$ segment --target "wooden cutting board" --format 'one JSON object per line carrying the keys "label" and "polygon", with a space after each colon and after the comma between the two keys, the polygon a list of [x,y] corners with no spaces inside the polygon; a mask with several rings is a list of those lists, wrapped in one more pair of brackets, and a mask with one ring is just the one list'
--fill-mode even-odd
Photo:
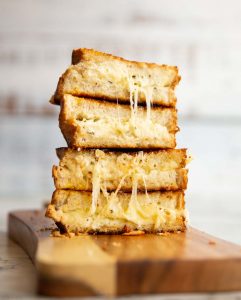
{"label": "wooden cutting board", "polygon": [[213,292],[241,290],[241,247],[237,245],[218,239],[192,228],[188,229],[186,233],[162,235],[143,235],[139,236],[105,235],[82,236],[71,238],[50,236],[51,230],[56,227],[52,221],[44,217],[44,211],[17,211],[9,214],[9,236],[21,246],[29,255],[35,263],[38,277],[38,292],[45,295],[54,296],[118,295],[129,294],[197,292]]}

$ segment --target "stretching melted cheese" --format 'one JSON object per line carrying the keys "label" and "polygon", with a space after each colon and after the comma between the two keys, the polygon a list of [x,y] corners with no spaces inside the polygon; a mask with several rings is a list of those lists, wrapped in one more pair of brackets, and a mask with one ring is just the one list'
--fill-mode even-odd
{"label": "stretching melted cheese", "polygon": [[140,93],[143,93],[145,97],[146,103],[146,120],[142,120],[145,122],[143,123],[149,123],[151,120],[151,112],[152,98],[153,88],[147,78],[142,77],[135,75],[131,75],[133,76],[128,76],[128,80],[130,93],[130,99],[131,115],[131,119],[135,124],[136,122],[136,118],[138,110],[138,102]]}
{"label": "stretching melted cheese", "polygon": [[185,218],[185,210],[183,204],[183,195],[181,192],[171,193],[150,193],[150,199],[147,199],[144,194],[135,195],[135,191],[132,195],[120,193],[118,196],[114,193],[109,194],[108,198],[101,192],[98,199],[99,204],[94,214],[90,214],[91,206],[91,197],[90,193],[69,191],[58,191],[55,201],[56,207],[50,205],[51,216],[57,221],[67,226],[69,231],[76,231],[101,230],[105,227],[110,228],[116,227],[121,229],[126,225],[139,230],[145,229],[153,231],[160,230],[167,228],[175,230],[176,226],[183,224],[182,218]]}
{"label": "stretching melted cheese", "polygon": [[[113,197],[117,198],[117,195],[121,189],[123,185],[124,181],[127,176],[132,179],[132,190],[131,199],[129,203],[129,212],[127,210],[127,213],[135,214],[134,211],[135,210],[144,216],[146,212],[138,205],[137,198],[138,181],[141,180],[143,181],[145,187],[145,171],[142,167],[143,155],[143,151],[138,152],[138,153],[131,163],[125,171],[125,175],[122,177],[116,190],[114,193],[108,193],[106,189],[104,180],[102,180],[104,170],[101,166],[101,161],[105,154],[102,150],[96,150],[96,160],[95,165],[93,170],[92,191],[92,204],[91,213],[94,214],[96,210],[98,203],[98,198],[101,191],[105,195],[106,199],[113,199]],[[147,189],[145,189],[145,194],[147,202],[149,199]]]}
{"label": "stretching melted cheese", "polygon": [[[113,137],[113,139],[121,140],[122,138],[125,140],[132,140],[133,138],[141,141],[145,141],[162,139],[167,141],[171,138],[167,128],[159,123],[152,121],[151,116],[152,96],[153,88],[151,84],[150,78],[142,76],[127,74],[126,77],[129,85],[130,95],[130,116],[124,119],[119,117],[118,110],[118,101],[117,104],[117,119],[110,116],[95,118],[86,118],[82,116],[78,121],[80,124],[81,132],[84,136],[84,132],[96,138]],[[132,190],[131,199],[127,213],[132,215],[137,214],[146,215],[145,209],[141,208],[136,201],[137,197],[138,182],[142,181],[145,187],[145,173],[141,167],[140,167],[143,156],[143,152],[139,152],[130,168],[126,170],[125,174],[121,179],[117,188],[114,194],[116,197],[124,183],[124,179],[128,176],[132,181]],[[91,214],[94,215],[98,204],[98,200],[101,191],[109,200],[110,196],[105,187],[105,183],[102,179],[104,170],[101,167],[101,155],[105,154],[100,150],[94,166],[92,180],[92,197]],[[146,118],[143,119],[143,112],[142,116],[138,116],[138,103],[140,95],[144,95],[146,102]],[[146,189],[145,194],[148,200],[148,194]]]}
{"label": "stretching melted cheese", "polygon": [[[132,76],[127,76],[130,90],[130,101],[131,115],[129,120],[123,124],[118,117],[117,122],[113,121],[112,128],[115,128],[117,134],[132,134],[135,136],[152,136],[156,137],[160,136],[160,131],[164,136],[168,136],[168,132],[167,128],[158,124],[154,124],[151,120],[152,88],[147,78],[142,78],[133,74]],[[144,217],[148,217],[144,209],[138,204],[137,199],[138,180],[143,180],[145,185],[145,174],[140,167],[140,162],[143,157],[143,152],[141,151],[134,160],[133,167],[129,169],[120,181],[119,185],[114,194],[116,197],[122,185],[125,177],[130,176],[132,179],[132,190],[131,199],[125,217],[132,216],[137,216],[134,218],[138,219],[140,215]],[[109,200],[110,197],[101,179],[101,169],[98,162],[96,162],[93,173],[92,192],[92,201],[91,214],[95,213],[98,203],[98,199],[101,190]],[[145,95],[146,103],[146,119],[139,122],[137,118],[138,110],[138,101],[140,92]],[[146,198],[149,199],[147,189],[145,189]],[[101,159],[101,154],[99,157],[99,162]],[[117,112],[118,110],[118,101],[117,103]],[[101,127],[105,129],[105,126]]]}

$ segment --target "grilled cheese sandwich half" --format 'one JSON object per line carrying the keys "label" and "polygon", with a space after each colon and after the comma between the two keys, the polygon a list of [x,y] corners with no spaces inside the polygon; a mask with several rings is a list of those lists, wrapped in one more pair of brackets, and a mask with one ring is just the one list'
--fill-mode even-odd
{"label": "grilled cheese sandwich half", "polygon": [[176,145],[175,134],[178,130],[177,123],[177,114],[176,109],[172,108],[153,107],[149,114],[146,107],[137,106],[131,109],[129,105],[119,105],[114,103],[99,101],[92,99],[74,97],[70,95],[64,95],[61,104],[61,109],[59,119],[59,124],[62,132],[69,146],[75,148],[81,147],[82,148],[175,148]]}
{"label": "grilled cheese sandwich half", "polygon": [[72,55],[72,64],[60,78],[58,84],[55,94],[51,101],[54,103],[60,103],[64,94],[70,94],[76,96],[110,100],[114,100],[119,99],[120,102],[125,102],[129,103],[130,99],[137,95],[140,103],[148,102],[148,94],[151,95],[152,103],[167,106],[175,106],[176,100],[174,89],[180,79],[177,67],[140,62],[129,61],[112,55],[96,51],[92,49],[75,49]]}
{"label": "grilled cheese sandwich half", "polygon": [[46,216],[53,219],[62,232],[71,233],[121,233],[133,231],[141,231],[153,233],[160,232],[185,230],[186,226],[186,215],[184,199],[184,194],[182,191],[174,192],[151,192],[148,196],[144,193],[120,193],[117,195],[113,193],[107,196],[102,193],[99,196],[97,209],[92,213],[92,197],[90,192],[56,190],[53,195],[52,200],[47,209]]}
{"label": "grilled cheese sandwich half", "polygon": [[91,191],[96,189],[93,183],[97,183],[99,189],[98,194],[100,190],[113,191],[122,191],[131,192],[134,181],[137,180],[137,189],[140,191],[166,190],[175,190],[186,189],[187,183],[187,170],[185,169],[187,157],[186,149],[175,149],[152,151],[129,151],[125,150],[125,152],[117,151],[88,150],[80,149],[79,151],[67,148],[58,148],[57,153],[60,160],[59,166],[53,166],[53,176],[56,189],[65,189]]}

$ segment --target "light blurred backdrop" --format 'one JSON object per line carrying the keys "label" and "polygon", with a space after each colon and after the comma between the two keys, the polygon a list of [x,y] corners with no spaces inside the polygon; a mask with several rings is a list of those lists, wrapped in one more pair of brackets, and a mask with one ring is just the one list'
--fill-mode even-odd
{"label": "light blurred backdrop", "polygon": [[70,63],[72,49],[80,47],[94,48],[132,59],[175,65],[179,67],[182,78],[177,92],[178,96],[179,121],[181,130],[178,136],[178,147],[189,147],[194,159],[190,165],[189,186],[186,195],[191,225],[223,238],[236,242],[241,243],[241,2],[237,0],[222,1],[218,0],[207,1],[197,0],[190,1],[136,0],[71,0],[67,1],[57,0],[32,1],[28,0],[0,0],[0,198],[0,228],[6,230],[6,214],[11,209],[40,207],[44,200],[49,200],[54,189],[51,173],[51,166],[57,162],[54,148],[66,145],[58,127],[58,115],[59,107],[51,105],[47,102],[55,89],[58,78]]}

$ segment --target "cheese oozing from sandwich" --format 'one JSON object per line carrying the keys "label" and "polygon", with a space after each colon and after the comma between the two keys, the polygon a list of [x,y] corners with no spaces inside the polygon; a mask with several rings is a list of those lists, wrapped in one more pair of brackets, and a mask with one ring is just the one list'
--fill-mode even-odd
{"label": "cheese oozing from sandwich", "polygon": [[[106,162],[105,157],[105,153],[100,150],[95,150],[96,159],[92,173],[92,207],[91,212],[95,213],[98,203],[99,196],[101,192],[102,192],[108,200],[110,194],[117,196],[122,189],[125,184],[125,180],[128,178],[131,183],[132,188],[131,193],[131,200],[129,203],[130,206],[138,208],[137,196],[138,188],[139,183],[143,191],[143,187],[148,200],[148,187],[146,183],[147,180],[150,181],[150,177],[148,173],[145,168],[145,164],[144,151],[138,151],[130,162],[126,164],[124,162],[124,170],[120,171],[119,181],[118,185],[113,193],[109,193],[107,189],[106,182],[106,174],[107,168],[104,167]],[[175,170],[167,172],[159,172],[158,176],[156,176],[156,180],[163,179],[163,187],[166,181],[166,185],[167,183],[166,189],[168,189],[168,185],[167,182],[176,183],[178,179],[176,178],[177,174]],[[186,170],[182,170],[184,178],[179,179],[180,183],[179,187],[173,187],[174,190],[186,187]],[[150,175],[155,178],[156,173],[154,171],[154,175]],[[139,209],[144,215],[144,212],[140,207]],[[149,173],[153,172],[150,168]],[[123,167],[120,163],[120,168]],[[115,172],[118,172],[117,168]]]}
{"label": "cheese oozing from sandwich", "polygon": [[[126,123],[122,123],[118,117],[117,122],[113,122],[114,130],[119,134],[127,135],[130,133],[136,136],[150,136],[156,138],[161,135],[167,140],[169,136],[169,133],[166,127],[152,121],[151,116],[152,94],[153,88],[147,77],[127,74],[130,93],[130,109],[131,113],[130,118]],[[121,179],[119,185],[113,195],[117,195],[123,184],[124,179],[128,176],[132,178],[132,190],[131,199],[129,203],[129,209],[133,215],[139,214],[146,215],[145,211],[139,204],[137,200],[138,181],[142,180],[144,184],[146,196],[148,199],[148,193],[145,181],[145,173],[140,166],[140,161],[143,160],[143,151],[140,151],[133,161],[133,165]],[[101,185],[101,172],[97,162],[95,166],[93,174],[92,193],[92,203],[91,214],[95,213],[99,196],[101,190],[109,199],[108,193],[105,186]],[[138,101],[140,93],[143,93],[146,101],[146,118],[138,121]],[[117,103],[117,111],[118,109],[118,101]]]}
{"label": "cheese oozing from sandwich", "polygon": [[140,230],[153,232],[184,230],[186,225],[186,214],[184,206],[184,195],[182,191],[174,192],[156,192],[150,193],[148,197],[143,193],[139,193],[134,196],[126,193],[121,193],[117,195],[113,193],[107,198],[104,193],[100,193],[99,198],[99,203],[94,213],[92,211],[91,194],[88,192],[82,192],[61,190],[57,190],[53,195],[52,202],[48,207],[46,215],[54,219],[56,223],[64,227],[66,232],[118,232]]}
{"label": "cheese oozing from sandwich", "polygon": [[132,106],[102,101],[98,101],[93,99],[79,98],[69,95],[65,95],[61,103],[60,122],[60,127],[70,147],[97,148],[175,148],[175,134],[178,130],[176,123],[176,110],[173,108],[151,107],[151,103],[149,106],[149,112],[144,106],[138,106],[138,99],[133,102]]}
{"label": "cheese oozing from sandwich", "polygon": [[[118,146],[122,143],[128,147],[127,141],[137,147],[137,145],[151,147],[152,143],[161,139],[164,143],[168,144],[172,138],[167,125],[170,117],[173,113],[173,110],[159,110],[154,119],[152,116],[152,96],[153,88],[149,79],[143,75],[132,75],[130,72],[121,77],[128,81],[130,93],[130,108],[119,108],[118,101],[114,110],[118,112],[113,116],[110,110],[110,105],[103,105],[103,114],[91,110],[91,106],[101,107],[102,104],[92,100],[89,101],[89,107],[84,108],[84,103],[78,112],[78,104],[89,100],[70,99],[70,101],[76,101],[73,105],[68,107],[65,111],[64,117],[69,114],[68,120],[75,122],[78,126],[75,133],[71,132],[71,136],[76,136],[84,142],[88,138],[88,143],[91,139],[95,142],[100,142],[104,139],[109,141]],[[145,174],[140,166],[140,162],[143,158],[142,150],[133,161],[134,163],[128,171],[123,175],[115,192],[115,196],[120,191],[126,177],[131,178],[132,186],[131,200],[129,204],[131,206],[137,205],[136,198],[138,187],[138,183],[142,180],[142,184],[145,188],[145,192],[148,198]],[[102,178],[101,157],[99,157],[92,172],[92,198],[91,213],[94,214],[98,204],[100,192],[104,193],[107,198],[108,191]],[[138,107],[139,98],[144,96],[146,103],[146,107]],[[172,132],[176,130],[175,120],[173,124],[169,125],[175,129]],[[157,116],[163,113],[161,122]]]}
{"label": "cheese oozing from sandwich", "polygon": [[[108,118],[94,119],[81,119],[88,126],[89,132],[96,132],[96,136],[103,134],[102,129],[105,133],[107,135],[114,132],[118,136],[123,135],[123,136],[146,137],[157,138],[161,135],[164,139],[168,139],[169,135],[169,132],[166,126],[160,124],[160,123],[153,121],[151,117],[153,87],[149,79],[143,75],[142,76],[136,75],[130,75],[129,73],[124,75],[127,79],[129,85],[130,95],[130,114],[128,119],[120,119],[118,98],[117,101],[117,119],[112,118]],[[141,94],[144,95],[146,107],[146,115],[143,119],[143,114],[140,116],[138,116],[138,105],[139,99]],[[111,121],[111,127],[109,133],[107,128],[110,126]]]}
{"label": "cheese oozing from sandwich", "polygon": [[60,160],[58,166],[53,166],[53,175],[56,189],[66,189],[92,191],[93,174],[99,172],[101,179],[101,183],[109,191],[114,191],[120,187],[119,190],[127,192],[131,192],[133,183],[133,172],[138,174],[138,191],[151,190],[177,190],[186,188],[187,180],[187,170],[185,169],[187,156],[186,149],[175,149],[152,151],[127,151],[123,152],[119,151],[103,151],[99,149],[81,149],[77,150],[66,148],[60,148],[56,150]]}

